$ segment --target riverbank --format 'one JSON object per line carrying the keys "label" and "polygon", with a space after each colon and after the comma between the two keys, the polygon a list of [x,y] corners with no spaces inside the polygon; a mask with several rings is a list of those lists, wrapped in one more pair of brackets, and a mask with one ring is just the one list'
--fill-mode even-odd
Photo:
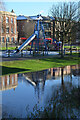
{"label": "riverbank", "polygon": [[31,59],[27,59],[19,60],[21,59],[12,61],[8,60],[10,61],[4,61],[1,63],[0,61],[0,65],[2,68],[2,75],[9,74],[17,73],[28,72],[38,71],[50,68],[56,67],[60,67],[70,65],[75,65],[80,63],[80,57],[72,56],[73,57],[67,56],[66,56],[63,58],[62,59],[59,55],[58,57],[57,56],[50,58],[51,57],[47,58],[37,58],[39,57]]}

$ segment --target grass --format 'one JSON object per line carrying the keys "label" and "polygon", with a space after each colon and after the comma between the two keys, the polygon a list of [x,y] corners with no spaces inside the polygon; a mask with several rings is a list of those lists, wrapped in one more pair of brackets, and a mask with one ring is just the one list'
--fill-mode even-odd
{"label": "grass", "polygon": [[[16,47],[8,47],[7,50],[15,50]],[[6,47],[2,47],[1,49],[0,47],[0,50],[6,50]]]}
{"label": "grass", "polygon": [[[80,53],[78,52],[74,52],[76,53],[72,52],[72,56],[73,55],[78,57]],[[65,55],[67,55],[71,56],[70,52],[66,52]]]}
{"label": "grass", "polygon": [[79,64],[80,62],[80,58],[76,57],[65,57],[62,59],[63,58],[59,58],[55,57],[57,58],[49,58],[41,59],[27,60],[14,61],[10,61],[2,62],[2,66],[0,62],[0,67],[2,67],[2,75],[16,73],[28,72],[39,71],[45,69],[56,67],[60,67],[64,66],[71,65]]}
{"label": "grass", "polygon": [[[72,46],[73,49],[74,47],[78,49],[80,49],[80,46]],[[71,47],[69,46],[64,46],[64,48],[68,48],[67,49]]]}
{"label": "grass", "polygon": [[[16,46],[14,47],[8,47],[8,50],[15,50]],[[78,49],[80,49],[80,46],[74,46],[73,44],[72,48],[74,48],[74,47]],[[0,47],[0,50],[6,50],[6,47],[2,47],[1,49]],[[65,46],[63,47],[69,49],[71,47],[69,46]],[[27,48],[31,48],[32,47],[28,45]],[[23,48],[26,49],[26,48],[27,47]]]}
{"label": "grass", "polygon": [[[16,45],[15,47],[7,47],[7,50],[15,50],[16,49]],[[1,47],[0,50],[6,50],[6,47]],[[27,46],[27,48],[31,48],[31,46]],[[26,50],[26,47],[23,49]]]}

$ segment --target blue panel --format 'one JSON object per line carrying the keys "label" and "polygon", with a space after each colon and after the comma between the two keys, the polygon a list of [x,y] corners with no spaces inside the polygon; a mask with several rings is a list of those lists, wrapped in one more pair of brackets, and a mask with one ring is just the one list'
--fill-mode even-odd
{"label": "blue panel", "polygon": [[18,15],[17,20],[26,20],[28,19],[24,16],[19,16]]}
{"label": "blue panel", "polygon": [[30,16],[31,19],[36,20],[37,16]]}
{"label": "blue panel", "polygon": [[50,16],[51,19],[54,20],[56,19]]}

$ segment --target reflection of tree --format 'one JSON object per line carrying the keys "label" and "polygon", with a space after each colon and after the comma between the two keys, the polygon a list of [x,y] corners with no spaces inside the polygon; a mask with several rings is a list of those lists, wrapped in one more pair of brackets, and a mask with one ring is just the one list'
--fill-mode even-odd
{"label": "reflection of tree", "polygon": [[[54,89],[56,90],[52,89],[52,93],[51,98],[47,96],[45,102],[46,105],[45,106],[43,110],[37,109],[39,108],[35,109],[35,113],[37,114],[37,117],[46,118],[56,118],[54,119],[62,118],[60,119],[65,118],[79,118],[80,116],[80,101],[79,103],[80,97],[80,85],[77,89],[77,87],[73,87],[72,85],[69,81],[65,86],[64,88],[63,75],[64,68],[62,66],[61,71],[61,86],[57,89],[58,88]],[[70,79],[71,82],[73,81],[72,74],[70,74],[70,77],[69,74],[67,79],[71,78]],[[35,119],[35,116],[34,117]]]}
{"label": "reflection of tree", "polygon": [[69,89],[67,88],[63,89],[62,85],[61,88],[57,89],[59,90],[53,91],[52,96],[50,100],[48,100],[48,107],[46,107],[47,111],[51,105],[51,110],[49,114],[49,110],[47,113],[49,117],[51,116],[57,118],[70,118],[68,117],[73,118],[75,118],[80,117],[79,112],[80,114],[80,109],[79,105],[80,107],[80,101],[79,103],[80,97],[80,86],[79,88],[73,87],[72,88],[71,84]]}
{"label": "reflection of tree", "polygon": [[62,85],[65,83],[63,82],[64,80],[63,76],[63,72],[64,68],[62,66],[61,71],[61,79]]}
{"label": "reflection of tree", "polygon": [[53,94],[52,98],[48,101],[47,106],[45,106],[43,111],[39,111],[41,110],[37,108],[36,110],[35,108],[35,113],[37,113],[37,116],[43,118],[56,118],[54,119],[62,118],[60,119],[65,118],[78,118],[80,117],[79,112],[80,114],[80,106],[79,108],[80,104],[79,100],[80,98],[80,88],[74,88],[69,94],[69,90],[68,92],[67,89],[63,92],[63,91],[60,87],[59,91],[55,91]]}

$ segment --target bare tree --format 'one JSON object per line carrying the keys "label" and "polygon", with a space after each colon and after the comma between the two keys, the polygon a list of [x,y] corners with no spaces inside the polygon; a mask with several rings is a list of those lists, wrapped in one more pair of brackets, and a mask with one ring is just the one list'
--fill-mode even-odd
{"label": "bare tree", "polygon": [[[0,12],[0,42],[1,42],[2,30],[2,13]],[[0,1],[0,11],[6,11],[5,10],[5,5],[3,1],[1,0]],[[3,28],[4,30],[4,25]]]}
{"label": "bare tree", "polygon": [[[73,35],[77,36],[76,35],[76,28],[73,26],[76,26],[76,22],[77,22],[79,17],[79,13],[78,11],[79,7],[77,2],[65,2],[61,3],[53,4],[52,8],[50,10],[50,14],[54,17],[56,22],[55,26],[56,30],[55,32],[56,36],[59,40],[59,37],[62,42],[62,50],[61,54],[62,52],[61,56],[63,57],[63,45],[65,42],[68,43],[70,42],[70,45],[72,45],[72,41],[74,40]],[[72,33],[74,27],[75,29],[74,33],[73,31]]]}
{"label": "bare tree", "polygon": [[[1,40],[1,25],[2,27],[1,18],[1,13],[0,16],[0,42]],[[2,10],[3,4],[2,6],[2,1],[0,0],[0,11]]]}
{"label": "bare tree", "polygon": [[1,0],[0,1],[0,11],[5,11],[5,5],[3,1]]}

